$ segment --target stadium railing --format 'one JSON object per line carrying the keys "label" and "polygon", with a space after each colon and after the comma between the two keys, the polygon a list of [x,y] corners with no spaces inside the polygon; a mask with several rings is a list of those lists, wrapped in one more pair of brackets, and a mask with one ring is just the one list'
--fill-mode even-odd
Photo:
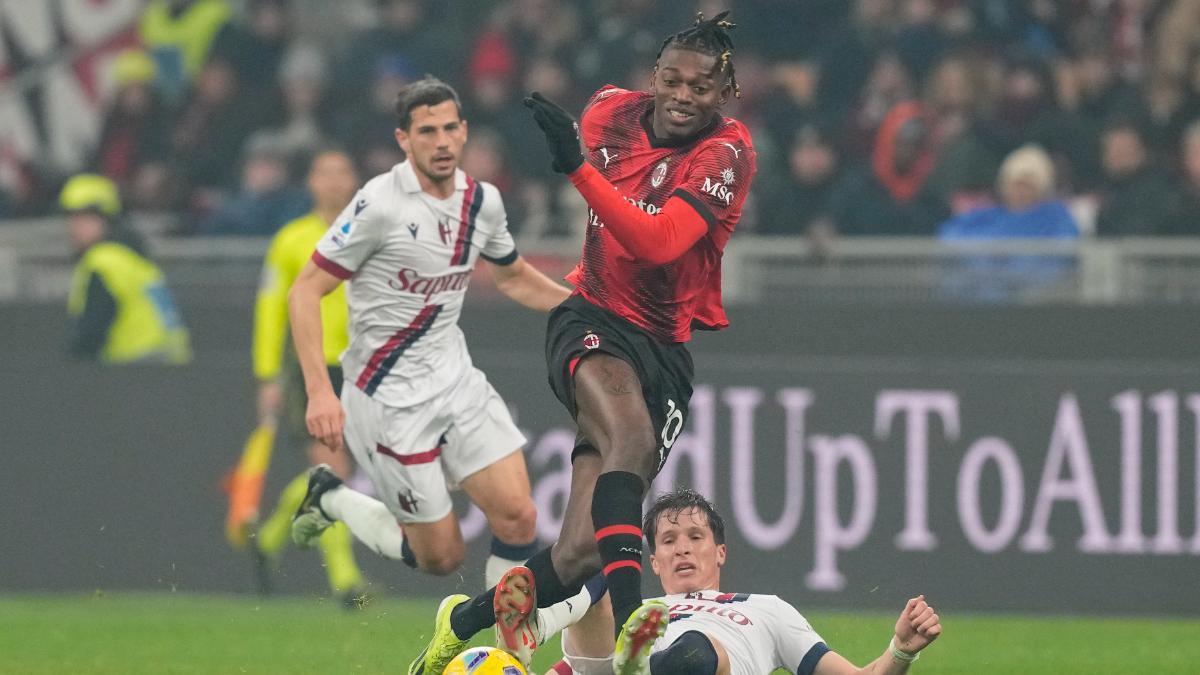
{"label": "stadium railing", "polygon": [[[724,294],[729,304],[889,303],[1112,304],[1137,303],[1200,304],[1200,238],[1162,238],[946,242],[927,238],[870,237],[837,239],[819,249],[803,238],[739,235],[731,241],[724,260]],[[150,237],[151,255],[164,267],[171,285],[181,297],[208,304],[242,304],[256,286],[268,239],[239,237],[206,238]],[[0,228],[0,302],[57,302],[66,297],[73,260],[61,219],[9,222]],[[522,253],[545,263],[556,274],[578,258],[578,242],[546,240],[522,245]]]}

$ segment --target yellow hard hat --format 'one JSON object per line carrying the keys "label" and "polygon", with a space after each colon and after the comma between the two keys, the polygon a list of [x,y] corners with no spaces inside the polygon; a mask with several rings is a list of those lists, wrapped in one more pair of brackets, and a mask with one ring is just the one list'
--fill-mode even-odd
{"label": "yellow hard hat", "polygon": [[122,209],[117,187],[112,181],[103,176],[95,174],[79,174],[68,180],[61,191],[59,200],[61,208],[68,211],[95,210],[106,216],[116,216]]}
{"label": "yellow hard hat", "polygon": [[113,78],[117,86],[154,81],[156,75],[156,65],[153,59],[144,49],[129,48],[121,51],[113,61]]}

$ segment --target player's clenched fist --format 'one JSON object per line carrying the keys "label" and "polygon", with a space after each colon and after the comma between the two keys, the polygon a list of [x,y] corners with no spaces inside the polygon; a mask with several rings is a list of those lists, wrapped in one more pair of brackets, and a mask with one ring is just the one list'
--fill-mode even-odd
{"label": "player's clenched fist", "polygon": [[311,435],[335,452],[343,449],[344,412],[339,399],[329,390],[318,394],[310,395],[305,418],[308,431]]}
{"label": "player's clenched fist", "polygon": [[895,647],[904,652],[910,654],[916,654],[926,647],[941,634],[942,630],[939,618],[933,607],[926,602],[923,594],[908,601],[895,626]]}

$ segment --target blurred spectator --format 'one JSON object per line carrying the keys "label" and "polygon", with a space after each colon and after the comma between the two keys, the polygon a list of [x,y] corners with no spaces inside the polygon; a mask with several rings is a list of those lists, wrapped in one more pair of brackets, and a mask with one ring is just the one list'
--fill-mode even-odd
{"label": "blurred spectator", "polygon": [[979,38],[993,43],[998,47],[1012,48],[1044,58],[1052,58],[1063,50],[1067,39],[1065,28],[1073,17],[1068,15],[1070,7],[1085,4],[1088,0],[1081,2],[1063,2],[1059,0],[1020,0],[1009,2],[995,2],[991,0],[970,0],[975,31]]}
{"label": "blurred spectator", "polygon": [[[940,239],[953,242],[982,240],[1048,238],[1057,239],[1077,239],[1080,231],[1065,204],[1054,198],[1055,178],[1053,161],[1041,147],[1029,145],[1015,150],[1002,163],[996,183],[1000,204],[961,214],[942,224],[937,232]],[[1073,264],[1070,257],[1033,255],[976,255],[963,258],[943,275],[946,294],[953,298],[992,302],[1015,299],[1025,293],[1041,291],[1069,277]]]}
{"label": "blurred spectator", "polygon": [[928,178],[936,161],[930,143],[928,126],[923,119],[921,106],[913,101],[896,106],[887,116],[878,131],[869,169],[857,169],[841,181],[832,198],[830,210],[836,230],[843,235],[932,235],[936,225],[948,215],[949,211],[943,200],[929,189]]}
{"label": "blurred spectator", "polygon": [[1054,166],[1048,154],[1041,148],[1031,145],[1020,148],[1009,155],[1001,166],[996,186],[1000,204],[963,213],[943,223],[938,229],[938,236],[945,240],[1024,238],[1078,238],[1079,232],[1072,216],[1063,202],[1054,199]]}
{"label": "blurred spectator", "polygon": [[621,75],[652,62],[663,41],[672,31],[677,30],[678,16],[662,3],[654,0],[607,0],[602,2],[585,3],[584,7],[591,12],[586,33],[590,38],[579,45],[576,70],[581,78],[581,88],[591,93],[606,84],[618,84]]}
{"label": "blurred spectator", "polygon": [[498,4],[493,20],[509,39],[511,46],[523,63],[538,57],[568,58],[572,56],[570,52],[579,36],[582,25],[579,12],[574,4],[560,0],[506,0]]}
{"label": "blurred spectator", "polygon": [[235,167],[245,141],[254,130],[263,127],[270,119],[261,99],[239,82],[236,71],[228,61],[214,58],[203,67],[187,100],[182,109],[172,135],[172,147],[176,157],[183,161],[184,175],[190,186],[211,190],[235,184]]}
{"label": "blurred spectator", "polygon": [[828,121],[823,113],[817,93],[820,85],[820,71],[813,63],[796,61],[776,65],[772,70],[772,79],[775,85],[774,93],[764,101],[762,115],[763,121],[772,137],[782,140],[793,138],[799,130],[807,125],[822,125]]}
{"label": "blurred spectator", "polygon": [[1157,44],[1152,47],[1156,70],[1160,76],[1180,80],[1187,79],[1190,64],[1196,56],[1200,47],[1200,0],[1178,0],[1170,3],[1164,3],[1163,11],[1156,17],[1157,24],[1154,34]]}
{"label": "blurred spectator", "polygon": [[191,359],[190,339],[158,267],[145,256],[138,239],[122,228],[120,220],[121,204],[116,185],[106,178],[93,174],[80,174],[67,181],[60,195],[60,208],[68,214],[68,228],[71,244],[80,257],[73,274],[67,309],[74,323],[68,352],[74,357],[110,364],[153,363],[185,364]]}
{"label": "blurred spectator", "polygon": [[932,144],[939,158],[929,183],[935,191],[946,196],[953,211],[960,212],[973,208],[989,198],[998,160],[997,153],[975,130],[980,121],[978,111],[986,109],[991,93],[984,83],[983,66],[966,55],[951,55],[941,61],[934,70],[928,82],[925,98],[931,128]]}
{"label": "blurred spectator", "polygon": [[[537,127],[530,118],[525,108],[513,105],[500,109],[487,106],[483,108],[492,125],[502,134],[509,149],[519,149],[511,154],[513,168],[523,177],[534,177],[541,180],[553,180],[553,172],[545,158],[527,150],[538,147],[538,142],[544,142]],[[538,91],[553,101],[561,101],[573,111],[582,111],[582,104],[577,93],[571,90],[571,73],[554,60],[547,58],[538,58],[531,63],[524,79],[519,86],[518,93]]]}
{"label": "blurred spectator", "polygon": [[990,154],[992,163],[992,176],[1005,156],[1024,143],[1036,143],[1051,152],[1064,152],[1072,156],[1081,156],[1085,151],[1074,148],[1075,144],[1094,141],[1064,135],[1074,123],[1069,114],[1061,110],[1056,99],[1054,81],[1049,66],[1026,53],[1018,53],[1009,57],[1003,65],[1002,77],[997,95],[986,119],[973,126],[972,132],[981,143],[982,151]]}
{"label": "blurred spectator", "polygon": [[1170,234],[1193,236],[1200,235],[1200,119],[1196,119],[1188,126],[1183,135],[1181,157],[1182,171],[1182,183],[1180,193],[1180,202],[1177,208],[1176,228]]}
{"label": "blurred spectator", "polygon": [[898,0],[900,26],[896,39],[896,53],[916,82],[924,81],[927,75],[950,47],[949,41],[943,34],[937,22],[937,9],[935,0]]}
{"label": "blurred spectator", "polygon": [[[1071,117],[1068,123],[1055,127],[1063,148],[1075,169],[1072,184],[1076,189],[1087,190],[1097,187],[1104,173],[1099,138],[1110,121],[1118,117],[1135,119],[1143,116],[1143,107],[1137,89],[1117,76],[1108,53],[1094,47],[1088,47],[1072,61],[1060,89],[1060,100]],[[1048,147],[1055,148],[1046,137],[1030,137],[1031,141],[1048,143]],[[1094,40],[1093,35],[1081,39]]]}
{"label": "blurred spectator", "polygon": [[[518,147],[512,136],[525,133],[529,118],[519,103],[525,83],[521,82],[516,55],[502,31],[493,26],[487,29],[481,34],[469,59],[467,75],[471,85],[468,89],[466,108],[470,111],[469,122],[477,126],[486,126],[497,130]],[[541,167],[535,168],[534,153],[520,153],[530,169],[542,176]]]}
{"label": "blurred spectator", "polygon": [[828,219],[831,195],[840,175],[840,161],[836,149],[827,134],[814,125],[809,125],[797,132],[786,156],[785,180],[773,186],[763,204],[766,214],[760,221],[758,231],[764,234],[780,235],[805,233],[817,220]]}
{"label": "blurred spectator", "polygon": [[142,41],[157,62],[159,84],[168,95],[174,98],[182,95],[189,81],[199,74],[208,57],[210,49],[218,33],[230,18],[232,11],[227,0],[150,0],[140,21],[139,32]]}
{"label": "blurred spectator", "polygon": [[233,65],[239,79],[245,86],[263,95],[277,88],[277,76],[291,36],[289,11],[285,0],[246,0],[244,21],[232,21],[225,24],[213,43],[212,56],[224,59]]}
{"label": "blurred spectator", "polygon": [[1148,236],[1171,233],[1177,229],[1176,198],[1167,177],[1157,170],[1150,160],[1142,131],[1133,122],[1119,121],[1110,125],[1102,134],[1102,159],[1105,178],[1101,193],[1101,204],[1097,221],[1097,234],[1103,236]]}
{"label": "blurred spectator", "polygon": [[514,184],[510,169],[507,165],[507,155],[502,137],[493,129],[478,126],[471,128],[469,141],[464,148],[461,165],[462,170],[476,180],[490,182],[498,188],[502,194],[507,194]]}
{"label": "blurred spectator", "polygon": [[1153,148],[1166,150],[1178,146],[1184,125],[1188,122],[1193,111],[1187,107],[1186,90],[1182,82],[1167,76],[1157,76],[1148,80],[1144,88],[1143,101],[1146,115],[1148,143]]}
{"label": "blurred spectator", "polygon": [[850,123],[848,145],[851,152],[856,156],[868,156],[876,141],[877,132],[884,118],[900,104],[913,98],[914,90],[910,74],[895,52],[888,51],[881,54],[875,61],[860,97],[850,112]]}
{"label": "blurred spectator", "polygon": [[313,152],[327,141],[329,123],[326,118],[326,64],[324,56],[320,50],[310,45],[298,44],[289,50],[281,64],[278,78],[282,93],[284,108],[284,118],[281,126],[272,129],[269,134],[291,160],[296,160]]}
{"label": "blurred spectator", "polygon": [[455,74],[460,73],[461,55],[464,50],[461,33],[454,24],[438,16],[438,11],[444,11],[450,3],[432,2],[428,0],[376,0],[377,20],[367,29],[356,35],[338,70],[336,95],[343,102],[358,101],[370,96],[370,81],[363,78],[366,74],[377,73],[381,63],[405,62],[409,70],[419,77],[426,73]]}
{"label": "blurred spectator", "polygon": [[891,43],[896,25],[893,0],[854,0],[852,13],[842,19],[841,23],[832,25],[821,35],[819,44],[815,51],[815,57],[820,69],[820,98],[831,110],[847,110],[860,95],[874,66],[879,49]]}
{"label": "blurred spectator", "polygon": [[202,234],[225,235],[271,236],[284,224],[306,213],[310,207],[310,199],[304,190],[290,183],[286,151],[267,136],[256,136],[249,142],[241,173],[241,188],[237,194],[201,223],[198,232]]}
{"label": "blurred spectator", "polygon": [[412,65],[400,55],[381,58],[371,71],[372,75],[368,97],[361,105],[340,106],[334,119],[334,136],[349,149],[368,177],[388,172],[396,164],[404,160],[403,152],[394,138],[397,121],[396,105],[398,93],[403,86],[418,77]]}
{"label": "blurred spectator", "polygon": [[168,157],[170,152],[169,139],[173,112],[165,105],[154,85],[156,65],[146,52],[132,49],[121,52],[114,61],[113,76],[116,89],[111,105],[106,113],[98,144],[89,163],[97,172],[114,180],[127,190],[136,172],[149,162],[164,162]]}

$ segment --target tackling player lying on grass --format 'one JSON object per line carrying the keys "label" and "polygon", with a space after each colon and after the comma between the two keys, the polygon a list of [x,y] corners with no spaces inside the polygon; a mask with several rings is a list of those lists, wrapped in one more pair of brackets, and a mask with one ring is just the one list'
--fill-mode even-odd
{"label": "tackling player lying on grass", "polygon": [[[621,647],[627,668],[620,673],[651,673],[655,675],[765,675],[780,667],[801,675],[902,674],[943,631],[937,614],[921,595],[908,600],[895,625],[894,637],[882,654],[862,669],[827,647],[820,636],[793,606],[774,595],[721,592],[719,577],[727,555],[723,520],[709,501],[693,490],[683,489],[659,497],[644,518],[643,529],[649,546],[651,566],[668,595],[647,601],[633,614],[637,624]],[[602,601],[562,635],[564,658],[550,673],[590,675],[613,672],[614,646],[611,615]],[[545,626],[546,630],[558,630],[560,626]]]}

